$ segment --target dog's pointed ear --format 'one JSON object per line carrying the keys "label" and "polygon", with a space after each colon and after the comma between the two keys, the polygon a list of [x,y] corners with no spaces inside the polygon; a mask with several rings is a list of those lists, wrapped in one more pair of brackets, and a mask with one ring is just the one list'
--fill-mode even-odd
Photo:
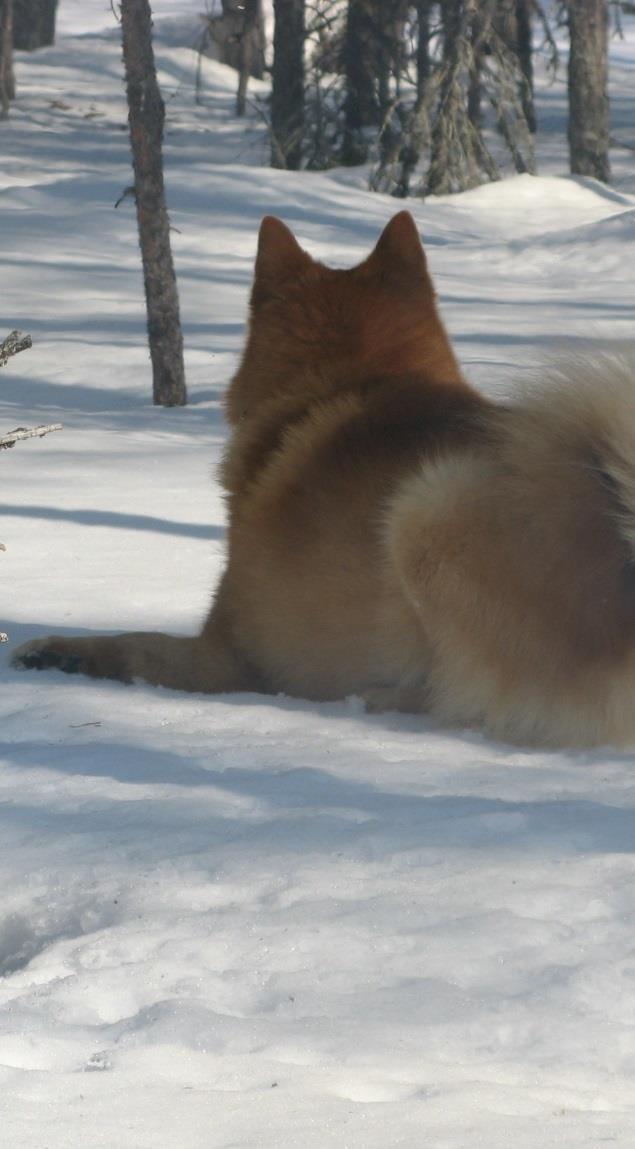
{"label": "dog's pointed ear", "polygon": [[264,216],[260,226],[255,271],[256,282],[271,282],[300,272],[311,262],[311,258],[300,246],[290,229],[280,220],[273,216]]}
{"label": "dog's pointed ear", "polygon": [[386,226],[369,258],[370,265],[392,276],[419,280],[428,278],[426,258],[415,222],[410,212],[404,210],[395,215]]}

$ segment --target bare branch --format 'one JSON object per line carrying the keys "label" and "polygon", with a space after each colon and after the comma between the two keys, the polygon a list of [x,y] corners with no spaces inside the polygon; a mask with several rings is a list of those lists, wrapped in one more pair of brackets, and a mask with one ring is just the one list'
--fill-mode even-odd
{"label": "bare branch", "polygon": [[126,186],[114,205],[115,210],[129,197],[134,199],[136,204],[137,193],[135,185]]}
{"label": "bare branch", "polygon": [[12,356],[32,346],[32,341],[29,335],[24,336],[15,329],[0,343],[0,366],[4,366]]}
{"label": "bare branch", "polygon": [[18,428],[4,436],[0,437],[0,449],[6,449],[14,446],[16,442],[35,437],[41,438],[48,433],[64,429],[62,424],[50,424],[48,425],[42,425],[32,428]]}
{"label": "bare branch", "polygon": [[542,28],[544,37],[544,42],[543,46],[546,50],[547,54],[547,69],[553,79],[558,70],[560,55],[557,43],[551,28],[549,17],[540,0],[532,0],[532,10]]}
{"label": "bare branch", "polygon": [[635,153],[635,146],[624,140],[611,136],[609,140],[610,145],[613,147],[621,148],[629,151]]}

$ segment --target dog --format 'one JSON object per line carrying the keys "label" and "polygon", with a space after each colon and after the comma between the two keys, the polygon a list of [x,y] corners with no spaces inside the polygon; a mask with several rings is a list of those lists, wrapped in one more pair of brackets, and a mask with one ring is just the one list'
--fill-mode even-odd
{"label": "dog", "polygon": [[199,692],[279,692],[320,701],[361,695],[369,708],[426,712],[443,723],[482,728],[492,736],[522,744],[569,746],[635,743],[635,369],[628,355],[601,355],[552,368],[538,386],[515,402],[500,406],[476,391],[464,377],[444,328],[417,229],[410,213],[400,212],[389,222],[368,259],[350,270],[329,269],[310,257],[282,221],[266,216],[260,227],[246,347],[225,401],[231,434],[221,473],[229,509],[227,564],[200,635],[189,638],[142,632],[89,638],[47,637],[26,643],[16,652],[13,664]]}

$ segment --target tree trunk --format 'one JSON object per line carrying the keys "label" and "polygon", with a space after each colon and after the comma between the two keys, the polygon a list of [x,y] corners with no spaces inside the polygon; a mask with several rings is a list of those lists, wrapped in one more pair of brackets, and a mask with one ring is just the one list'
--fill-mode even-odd
{"label": "tree trunk", "polygon": [[430,39],[431,35],[430,24],[430,19],[432,4],[432,0],[419,0],[416,6],[417,16],[416,80],[416,100],[418,108],[422,106],[426,96],[426,92],[431,72]]}
{"label": "tree trunk", "polygon": [[55,38],[55,25],[57,4],[58,0],[14,0],[13,42],[16,49],[30,51],[52,45]]}
{"label": "tree trunk", "polygon": [[264,45],[263,22],[261,6],[261,0],[244,0],[243,11],[243,22],[239,37],[239,80],[236,107],[237,115],[241,116],[245,114],[247,89],[249,77],[253,75],[262,78],[264,67]]}
{"label": "tree trunk", "polygon": [[9,106],[15,95],[15,87],[13,67],[13,45],[12,26],[13,0],[0,0],[0,120],[6,119],[9,113]]}
{"label": "tree trunk", "polygon": [[530,133],[536,133],[536,120],[534,102],[533,69],[532,18],[534,0],[498,0],[493,15],[493,26],[508,51],[515,60],[520,76],[518,87],[519,102]]}
{"label": "tree trunk", "polygon": [[457,127],[468,114],[460,75],[468,24],[466,20],[463,0],[447,0],[441,6],[441,22],[443,43],[442,76],[439,104],[432,127],[430,163],[426,183],[426,194],[445,194],[471,185],[471,179],[465,179],[461,171],[462,159],[462,144]]}
{"label": "tree trunk", "polygon": [[407,7],[403,0],[381,0],[380,11],[378,15],[377,42],[378,99],[380,123],[379,143],[380,171],[386,174],[377,184],[378,191],[388,175],[388,183],[385,190],[390,190],[392,194],[403,195],[403,180],[398,173],[404,169],[403,157],[409,151],[405,140],[409,133],[409,121],[412,117],[407,114],[405,106],[401,101],[402,74],[405,45],[404,27]]}
{"label": "tree trunk", "polygon": [[516,0],[517,34],[517,53],[524,82],[521,97],[522,104],[529,131],[535,134],[537,127],[534,98],[533,55],[532,32],[532,17],[533,9],[532,0]]}
{"label": "tree trunk", "polygon": [[349,0],[348,6],[344,47],[344,59],[346,94],[344,110],[345,120],[342,162],[349,165],[362,163],[367,159],[368,147],[364,137],[364,128],[379,124],[379,110],[376,90],[377,54],[376,36],[377,16],[377,0]]}
{"label": "tree trunk", "polygon": [[301,164],[304,123],[305,89],[304,55],[305,17],[305,0],[274,0],[274,55],[272,77],[271,116],[271,162],[273,167],[297,170]]}
{"label": "tree trunk", "polygon": [[490,179],[498,179],[498,170],[486,146],[479,126],[470,119],[465,91],[469,86],[474,67],[475,28],[479,27],[484,13],[479,8],[479,0],[446,0],[442,6],[443,28],[443,55],[439,99],[431,132],[431,147],[430,162],[426,183],[426,192],[430,194],[446,194],[467,189],[479,183],[484,172]]}
{"label": "tree trunk", "polygon": [[379,0],[376,35],[377,39],[377,62],[379,111],[380,121],[383,125],[389,115],[393,100],[393,94],[398,95],[400,83],[403,43],[403,30],[407,7],[403,0]]}
{"label": "tree trunk", "polygon": [[480,131],[483,125],[482,102],[482,74],[485,46],[483,37],[485,21],[490,19],[490,12],[480,14],[476,11],[471,30],[471,63],[469,73],[467,97],[467,110],[468,118],[476,130]]}
{"label": "tree trunk", "polygon": [[165,202],[162,162],[162,147],[164,108],[157,81],[152,42],[152,19],[149,0],[121,0],[121,15],[124,63],[125,67],[139,239],[142,257],[147,310],[148,335],[153,374],[153,401],[164,406],[184,405],[186,401],[182,340],[177,289],[170,244],[169,223]]}
{"label": "tree trunk", "polygon": [[262,0],[222,0],[222,14],[207,17],[207,23],[211,38],[217,46],[221,62],[241,72],[244,66],[245,50],[245,40],[249,45],[249,75],[263,78],[265,62],[264,22],[262,16]]}
{"label": "tree trunk", "polygon": [[391,194],[398,198],[406,198],[410,193],[410,183],[420,159],[428,133],[428,118],[425,105],[428,97],[428,87],[432,63],[430,53],[430,20],[432,0],[418,0],[416,7],[416,98],[414,103],[400,118],[400,144],[397,164],[395,168],[394,185],[389,189]]}
{"label": "tree trunk", "polygon": [[456,39],[461,30],[461,21],[462,5],[460,0],[445,0],[440,6],[440,24],[443,43],[443,59],[449,59],[456,45]]}
{"label": "tree trunk", "polygon": [[568,133],[571,173],[595,177],[605,183],[610,177],[609,152],[608,52],[608,17],[606,0],[567,0],[570,41],[568,76],[569,114]]}

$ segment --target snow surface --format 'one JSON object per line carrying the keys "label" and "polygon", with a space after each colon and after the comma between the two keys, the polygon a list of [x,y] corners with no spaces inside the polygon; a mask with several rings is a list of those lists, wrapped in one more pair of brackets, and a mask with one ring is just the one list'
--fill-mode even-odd
{"label": "snow surface", "polygon": [[[536,753],[400,715],[366,716],[354,699],[333,706],[254,696],[206,697],[9,670],[4,656],[0,708],[0,1144],[8,1149],[388,1149],[510,1149],[635,1146],[635,760],[620,752]],[[18,60],[19,97],[3,130],[0,203],[3,298],[1,330],[30,330],[35,344],[0,373],[0,427],[62,419],[66,430],[3,455],[3,616],[13,645],[39,633],[153,627],[194,633],[222,565],[224,508],[212,476],[225,440],[220,401],[241,344],[257,223],[265,211],[283,215],[313,253],[341,266],[363,257],[398,204],[363,190],[363,172],[297,174],[269,171],[259,114],[238,126],[231,115],[235,77],[220,65],[205,64],[204,107],[193,104],[195,60],[189,46],[199,0],[155,0],[157,51],[168,105],[167,182],[180,287],[191,405],[180,412],[152,408],[134,215],[129,201],[113,206],[130,180],[119,48],[107,0],[61,0],[59,46]],[[564,177],[564,81],[542,88],[541,178],[520,177],[458,197],[409,203],[423,232],[445,315],[468,374],[492,393],[508,394],[553,347],[632,340],[635,243],[635,164],[632,151],[615,149],[615,187]],[[615,43],[616,136],[633,145],[635,35]],[[175,16],[190,20],[181,43],[175,35]]]}

